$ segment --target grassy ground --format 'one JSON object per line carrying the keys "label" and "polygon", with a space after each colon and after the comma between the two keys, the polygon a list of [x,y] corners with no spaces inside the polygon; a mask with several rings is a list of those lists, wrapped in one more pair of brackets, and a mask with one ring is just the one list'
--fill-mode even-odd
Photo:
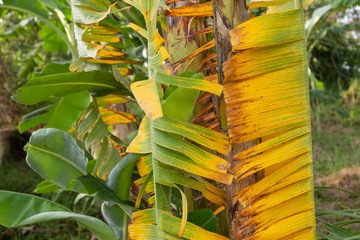
{"label": "grassy ground", "polygon": [[313,132],[313,146],[314,168],[314,173],[316,179],[335,173],[344,168],[355,166],[360,166],[360,130],[359,126],[346,127],[340,124],[323,124],[321,132]]}
{"label": "grassy ground", "polygon": [[[314,133],[313,140],[314,168],[314,175],[315,185],[320,186],[338,187],[359,194],[360,192],[360,168],[356,166],[360,166],[360,128],[357,126],[349,127],[345,127],[339,124],[334,125],[324,125],[321,133]],[[360,197],[355,197],[337,190],[318,190],[315,195],[316,207],[317,210],[340,210],[348,207],[354,209],[360,209]],[[333,223],[352,219],[337,215],[327,215],[320,218],[330,223]],[[318,232],[327,232],[323,223],[318,222]],[[349,227],[356,229],[360,229],[360,225],[358,224]]]}
{"label": "grassy ground", "polygon": [[[336,187],[350,191],[359,194],[360,192],[360,108],[357,103],[350,106],[343,102],[341,106],[350,114],[347,118],[342,117],[334,111],[331,111],[329,106],[320,106],[317,115],[319,119],[314,119],[313,124],[313,146],[314,168],[314,175],[315,185],[322,186]],[[315,192],[316,210],[340,210],[345,208],[360,209],[360,197],[355,197],[337,190],[319,190]],[[332,224],[333,223],[351,219],[338,215],[327,215],[320,218]],[[327,232],[323,223],[318,222],[317,228],[319,232]],[[360,225],[356,224],[347,226],[355,231],[359,231]]]}

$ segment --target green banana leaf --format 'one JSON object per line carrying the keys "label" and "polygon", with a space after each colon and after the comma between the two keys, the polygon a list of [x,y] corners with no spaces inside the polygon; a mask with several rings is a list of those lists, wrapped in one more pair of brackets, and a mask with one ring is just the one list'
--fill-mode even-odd
{"label": "green banana leaf", "polygon": [[86,227],[96,235],[98,239],[107,240],[111,240],[116,239],[114,233],[110,228],[110,227],[103,222],[93,217],[79,214],[71,212],[70,210],[54,202],[39,197],[21,193],[18,193],[0,190],[0,224],[8,228],[13,227],[21,226],[43,222],[64,219],[69,219],[77,221],[80,224]]}
{"label": "green banana leaf", "polygon": [[19,122],[19,131],[22,133],[33,127],[37,126],[41,124],[47,124],[47,127],[60,129],[65,131],[69,131],[72,127],[81,114],[86,108],[90,102],[90,95],[86,90],[81,92],[72,94],[66,96],[59,99],[54,103],[45,107],[36,110],[26,115],[24,115],[21,122]]}
{"label": "green banana leaf", "polygon": [[49,128],[47,129],[41,129],[33,133],[26,147],[27,153],[26,161],[32,169],[45,179],[65,189],[69,188],[72,181],[76,178],[87,174],[86,167],[88,161],[82,149],[77,144],[75,140],[67,133],[61,130]]}
{"label": "green banana leaf", "polygon": [[[127,154],[112,170],[109,175],[107,179],[106,185],[115,192],[120,199],[124,201],[129,200],[130,191],[130,187],[132,182],[132,178],[133,170],[137,161],[141,155],[139,154]],[[119,206],[106,203],[104,203],[101,208],[101,210],[105,220],[113,230],[119,239],[126,239],[128,232],[127,225],[128,227],[128,217],[126,214]]]}
{"label": "green banana leaf", "polygon": [[20,103],[30,105],[36,104],[40,102],[53,100],[55,98],[66,96],[70,94],[77,93],[86,90],[92,92],[101,93],[103,94],[113,92],[122,95],[131,95],[119,82],[118,83],[110,72],[99,70],[100,71],[82,72],[75,72],[63,73],[41,76],[36,77],[28,81],[23,87],[19,88],[13,97],[14,100]]}
{"label": "green banana leaf", "polygon": [[[41,129],[33,133],[26,148],[28,152],[26,160],[31,168],[46,180],[64,189],[72,190],[78,192],[88,194],[95,194],[95,201],[106,201],[113,202],[120,206],[125,213],[130,216],[136,209],[130,206],[123,200],[101,180],[87,173],[86,168],[88,161],[83,150],[77,144],[75,140],[67,133],[61,130],[48,128],[49,129]],[[111,178],[121,179],[116,171]],[[116,189],[117,193],[121,192],[125,193],[125,189]],[[125,173],[124,178],[129,177],[130,173]],[[132,165],[136,158],[130,158]],[[45,183],[45,187],[50,184]],[[131,184],[127,183],[128,187]]]}
{"label": "green banana leaf", "polygon": [[104,201],[109,202],[109,204],[118,206],[130,217],[132,217],[132,213],[136,211],[137,211],[137,209],[129,205],[132,203],[124,201],[119,198],[114,191],[107,187],[105,183],[101,180],[89,174],[75,179],[81,182],[86,188],[88,193],[91,194],[95,194],[94,201]]}
{"label": "green banana leaf", "polygon": [[[85,91],[76,93],[67,95],[67,96],[55,99],[55,102],[47,106],[38,109],[24,116],[18,126],[21,133],[27,130],[40,124],[47,124],[47,127],[52,128],[57,128],[65,131],[69,131],[77,120],[82,112],[86,109],[90,102],[90,97],[89,92]],[[41,72],[41,74],[45,75],[49,75],[53,74],[70,72],[69,68],[69,64],[62,64],[50,63],[45,66]]]}

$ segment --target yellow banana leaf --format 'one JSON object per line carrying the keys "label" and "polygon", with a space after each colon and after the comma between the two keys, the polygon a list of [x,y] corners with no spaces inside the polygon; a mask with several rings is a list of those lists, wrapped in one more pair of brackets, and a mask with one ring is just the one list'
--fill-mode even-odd
{"label": "yellow banana leaf", "polygon": [[222,91],[222,86],[216,83],[212,83],[204,79],[184,78],[186,77],[173,76],[165,75],[167,74],[158,73],[156,76],[156,81],[165,84],[179,86],[179,87],[195,89],[204,91],[215,94],[219,96],[221,95]]}
{"label": "yellow banana leaf", "polygon": [[154,120],[163,116],[162,109],[161,110],[160,100],[157,93],[157,88],[156,83],[155,81],[150,79],[150,80],[143,81],[139,81],[132,84],[131,85],[131,89],[133,93],[139,104],[145,112],[150,119]]}
{"label": "yellow banana leaf", "polygon": [[99,107],[106,107],[107,105],[116,104],[120,104],[128,102],[129,100],[123,97],[118,96],[110,94],[103,97],[97,97],[97,103]]}
{"label": "yellow banana leaf", "polygon": [[240,182],[251,175],[262,172],[265,177],[251,185],[236,192],[235,198],[242,207],[241,216],[246,217],[246,221],[237,231],[242,236],[250,236],[246,239],[315,239],[314,203],[313,196],[309,99],[303,14],[302,10],[294,10],[294,1],[280,0],[276,1],[252,0],[249,8],[272,6],[266,15],[254,18],[234,28],[230,33],[234,54],[224,65],[225,78],[224,83],[224,96],[226,104],[230,140],[232,144],[242,144],[254,139],[261,139],[260,143],[235,155],[232,169],[236,182]]}
{"label": "yellow banana leaf", "polygon": [[[150,231],[145,232],[144,231],[142,235],[138,236],[140,229],[138,228],[145,228],[152,225],[157,223],[159,224],[156,220],[156,214],[161,218],[160,226],[160,230],[174,235],[177,235],[178,228],[181,224],[181,219],[173,216],[167,212],[155,209],[149,209],[133,213],[133,220],[134,224],[129,227],[130,238],[135,239],[156,239],[156,236],[152,235],[152,237]],[[207,231],[198,226],[191,223],[187,222],[184,233],[182,236],[186,239],[198,239],[221,240],[227,240],[227,238],[218,234]]]}
{"label": "yellow banana leaf", "polygon": [[110,125],[121,124],[132,123],[136,122],[136,117],[135,115],[130,113],[117,111],[112,109],[108,109],[104,108],[106,109],[100,109],[99,111],[102,118],[102,119],[106,125]]}
{"label": "yellow banana leaf", "polygon": [[176,8],[171,8],[169,12],[165,14],[167,15],[166,16],[178,17],[181,16],[192,16],[203,17],[212,16],[213,14],[211,0],[210,2],[200,3],[201,4],[196,4],[189,6],[180,7]]}

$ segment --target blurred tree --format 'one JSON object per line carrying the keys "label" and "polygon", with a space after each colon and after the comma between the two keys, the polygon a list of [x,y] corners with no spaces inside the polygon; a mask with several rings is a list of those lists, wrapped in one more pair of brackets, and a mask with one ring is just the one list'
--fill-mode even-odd
{"label": "blurred tree", "polygon": [[[59,1],[43,1],[36,11],[45,11],[48,17],[45,21],[39,14],[33,14],[25,9],[19,10],[20,8],[11,8],[15,3],[10,3],[13,1],[5,1],[4,5],[0,5],[0,64],[2,72],[0,76],[0,87],[11,94],[15,89],[24,84],[30,73],[39,71],[43,68],[44,64],[53,61],[57,62],[71,60],[71,56],[69,53],[69,46],[71,46],[70,52],[74,49],[73,38],[70,27],[71,17],[70,5],[64,0]],[[10,9],[8,5],[6,4],[11,4]]]}
{"label": "blurred tree", "polygon": [[360,8],[358,5],[360,1],[355,1],[347,0],[339,1],[317,0],[309,8],[307,12],[309,19],[318,7],[328,4],[330,11],[327,11],[322,18],[313,28],[308,37],[310,68],[313,74],[312,89],[319,87],[319,83],[316,84],[316,81],[320,81],[328,92],[332,94],[338,94],[343,90],[347,90],[353,81],[359,78],[360,74],[360,53],[359,49],[360,45],[359,39],[360,33],[359,34],[360,27],[359,22]]}

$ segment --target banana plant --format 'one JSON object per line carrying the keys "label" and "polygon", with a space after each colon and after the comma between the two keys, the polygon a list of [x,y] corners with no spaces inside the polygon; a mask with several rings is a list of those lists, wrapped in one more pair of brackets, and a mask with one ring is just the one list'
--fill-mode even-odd
{"label": "banana plant", "polygon": [[[27,161],[30,167],[46,180],[36,188],[61,189],[87,194],[102,204],[102,213],[107,224],[100,222],[100,229],[85,221],[86,217],[62,208],[54,203],[36,198],[41,206],[24,215],[24,209],[12,210],[12,203],[32,196],[2,191],[0,197],[0,216],[6,211],[6,218],[0,218],[0,224],[10,227],[63,218],[70,218],[87,227],[101,239],[316,239],[312,175],[311,136],[306,46],[303,10],[311,1],[296,0],[250,1],[236,0],[228,1],[216,0],[182,4],[175,0],[126,0],[117,2],[109,0],[71,0],[79,57],[69,66],[70,72],[46,72],[35,76],[13,95],[15,100],[24,104],[51,103],[33,120],[28,116],[29,126],[47,122],[49,127],[34,132],[27,146]],[[110,127],[115,124],[131,124],[136,130],[123,139],[113,134]],[[78,98],[82,103],[80,109],[76,103],[63,115],[53,109],[61,109],[58,98],[74,101]],[[116,111],[109,108],[110,104],[125,104],[131,112]],[[256,17],[249,14],[248,9],[267,8],[266,14]],[[68,124],[56,124],[48,119],[64,118]],[[29,209],[35,200],[26,202]],[[195,50],[192,40],[200,46]],[[76,114],[71,118],[67,117],[70,112]]]}

